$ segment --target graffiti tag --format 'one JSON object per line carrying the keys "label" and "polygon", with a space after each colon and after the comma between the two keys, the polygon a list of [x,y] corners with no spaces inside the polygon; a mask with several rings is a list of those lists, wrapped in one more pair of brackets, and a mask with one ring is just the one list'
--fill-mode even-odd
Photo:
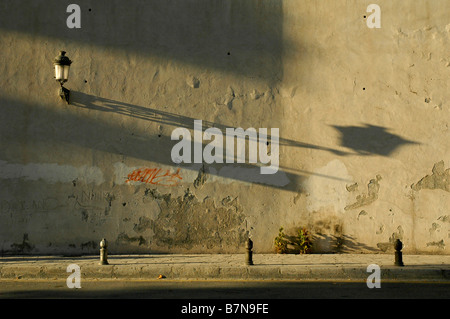
{"label": "graffiti tag", "polygon": [[182,178],[180,174],[180,169],[179,167],[175,173],[171,173],[169,169],[166,170],[158,168],[141,168],[133,171],[132,173],[128,174],[128,178],[125,183],[132,181],[137,182],[141,182],[155,185],[168,186],[178,186]]}

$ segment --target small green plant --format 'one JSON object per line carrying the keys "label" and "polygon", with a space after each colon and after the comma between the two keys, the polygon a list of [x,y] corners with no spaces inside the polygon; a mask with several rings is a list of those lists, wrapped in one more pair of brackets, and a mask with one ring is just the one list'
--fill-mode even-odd
{"label": "small green plant", "polygon": [[277,253],[279,253],[283,254],[287,252],[287,248],[288,242],[285,238],[286,236],[284,232],[283,231],[283,227],[280,227],[278,236],[276,237],[275,238],[274,242],[276,249]]}
{"label": "small green plant", "polygon": [[299,251],[300,254],[305,254],[310,252],[311,251],[311,247],[312,245],[309,232],[304,228],[302,228],[298,230],[295,245]]}
{"label": "small green plant", "polygon": [[[303,254],[310,253],[312,245],[309,232],[304,228],[300,228],[297,232],[295,236],[289,236],[284,233],[284,228],[280,227],[278,236],[276,237],[274,241],[276,252],[281,254],[288,253],[296,253]],[[291,249],[287,246],[295,247]]]}

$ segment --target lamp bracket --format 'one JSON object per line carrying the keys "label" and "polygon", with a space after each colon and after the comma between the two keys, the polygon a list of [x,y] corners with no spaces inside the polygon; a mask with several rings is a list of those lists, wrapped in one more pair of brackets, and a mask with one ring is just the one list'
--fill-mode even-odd
{"label": "lamp bracket", "polygon": [[65,100],[67,103],[68,104],[69,104],[70,94],[70,90],[66,88],[61,84],[60,95],[61,99]]}

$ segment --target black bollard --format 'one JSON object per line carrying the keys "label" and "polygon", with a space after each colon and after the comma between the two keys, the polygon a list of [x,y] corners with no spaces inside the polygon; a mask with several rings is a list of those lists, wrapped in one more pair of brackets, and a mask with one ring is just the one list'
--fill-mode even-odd
{"label": "black bollard", "polygon": [[402,254],[401,250],[403,247],[403,246],[402,242],[398,239],[396,239],[394,244],[395,254],[395,263],[393,263],[397,266],[404,266],[404,264],[402,258]]}
{"label": "black bollard", "polygon": [[246,243],[246,265],[253,265],[252,254],[253,243],[251,239],[249,237]]}
{"label": "black bollard", "polygon": [[107,265],[109,264],[107,260],[107,242],[105,238],[103,238],[100,243],[100,260],[99,265]]}

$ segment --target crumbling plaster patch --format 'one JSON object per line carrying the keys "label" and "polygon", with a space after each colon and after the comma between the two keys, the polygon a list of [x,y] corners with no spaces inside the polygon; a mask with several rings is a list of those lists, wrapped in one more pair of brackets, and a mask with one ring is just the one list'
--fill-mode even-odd
{"label": "crumbling plaster patch", "polygon": [[145,228],[150,228],[153,232],[152,243],[169,248],[200,249],[234,249],[238,250],[242,248],[248,235],[246,228],[245,217],[243,213],[243,209],[239,202],[238,198],[226,197],[218,204],[211,198],[207,197],[200,201],[188,188],[184,196],[172,197],[170,193],[162,194],[156,189],[147,189],[144,195],[157,202],[160,208],[160,212],[156,218],[152,220],[140,219],[140,224],[134,229],[140,232],[145,221]]}
{"label": "crumbling plaster patch", "polygon": [[422,189],[440,189],[445,191],[450,192],[450,168],[445,170],[444,160],[435,163],[433,167],[431,175],[427,175],[415,184],[412,184],[411,187],[414,191],[418,191]]}
{"label": "crumbling plaster patch", "polygon": [[377,200],[380,187],[379,183],[378,183],[381,179],[381,175],[377,175],[375,179],[371,179],[368,185],[368,190],[367,194],[362,194],[357,196],[355,200],[357,201],[352,204],[348,205],[343,209],[347,210],[359,208],[370,204]]}

